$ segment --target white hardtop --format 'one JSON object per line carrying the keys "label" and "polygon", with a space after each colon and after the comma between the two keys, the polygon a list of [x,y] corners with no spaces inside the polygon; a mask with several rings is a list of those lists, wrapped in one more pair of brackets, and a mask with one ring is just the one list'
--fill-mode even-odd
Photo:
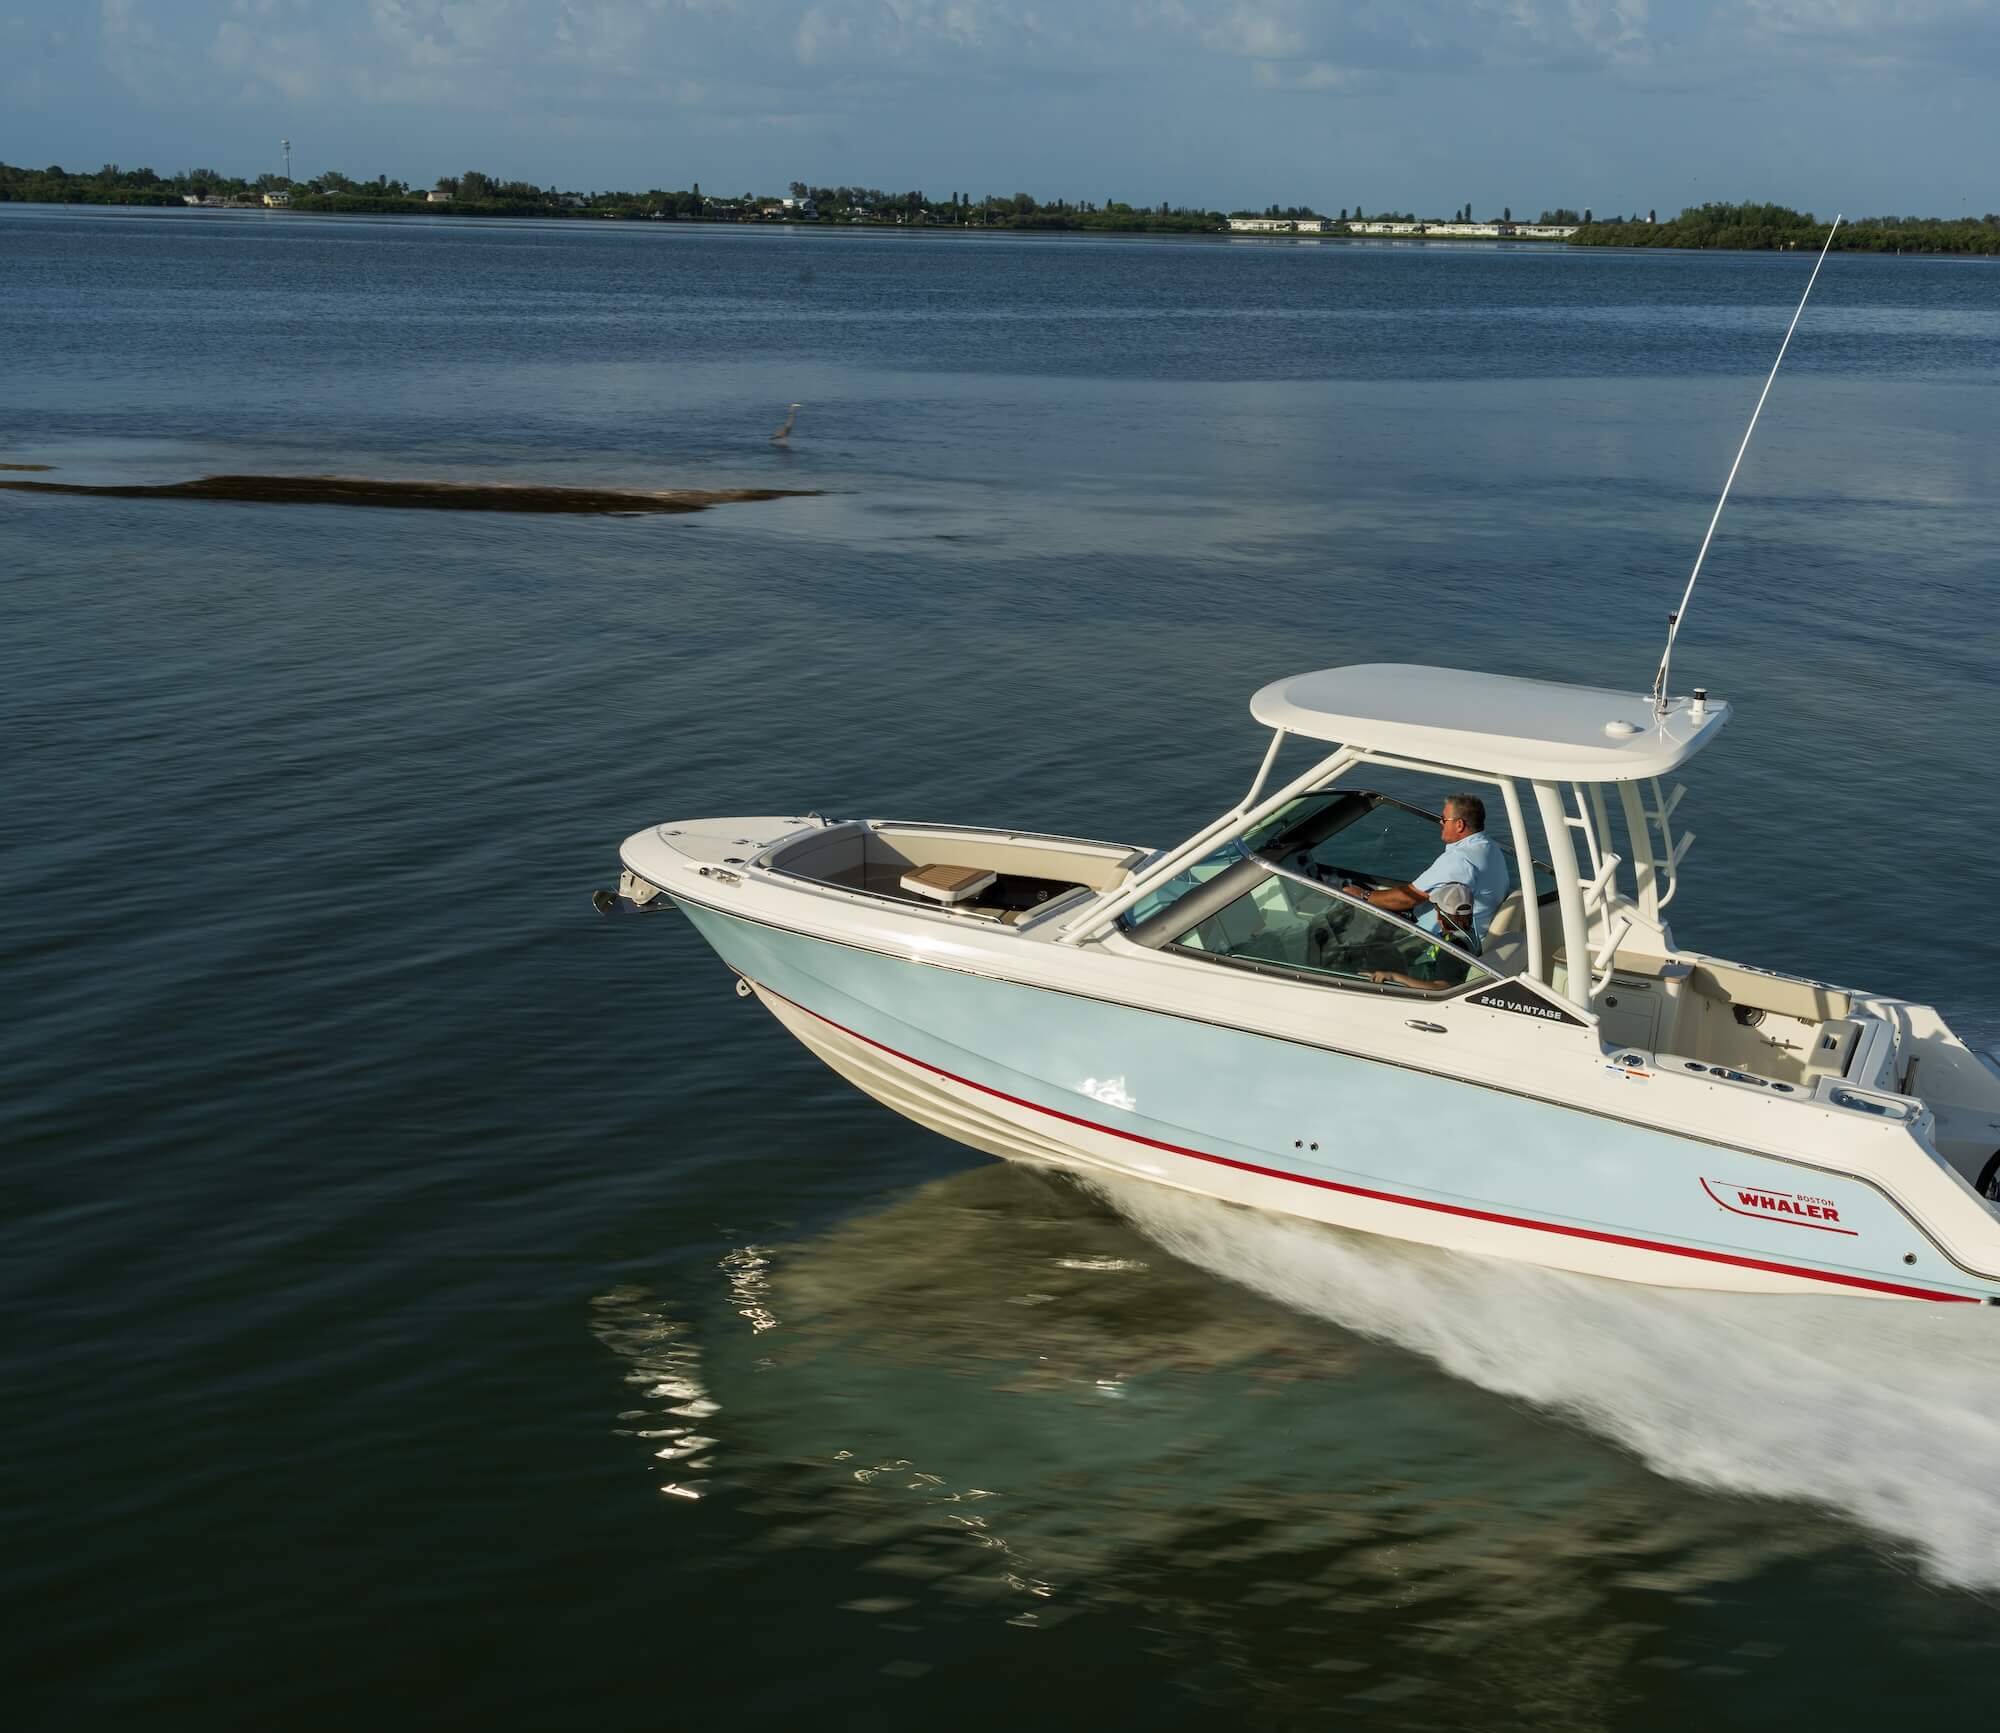
{"label": "white hardtop", "polygon": [[1254,694],[1249,708],[1260,723],[1288,733],[1447,766],[1536,780],[1620,783],[1664,775],[1686,761],[1718,732],[1730,714],[1725,702],[1671,698],[1661,716],[1648,695],[1505,675],[1410,664],[1363,664],[1303,673],[1270,684]]}

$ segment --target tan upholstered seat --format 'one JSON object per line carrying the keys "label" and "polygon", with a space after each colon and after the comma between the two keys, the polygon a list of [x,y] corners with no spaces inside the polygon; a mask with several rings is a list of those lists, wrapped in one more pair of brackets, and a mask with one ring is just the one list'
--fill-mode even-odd
{"label": "tan upholstered seat", "polygon": [[906,870],[899,879],[902,888],[934,901],[949,905],[969,901],[994,883],[997,875],[991,870],[977,866],[937,863]]}

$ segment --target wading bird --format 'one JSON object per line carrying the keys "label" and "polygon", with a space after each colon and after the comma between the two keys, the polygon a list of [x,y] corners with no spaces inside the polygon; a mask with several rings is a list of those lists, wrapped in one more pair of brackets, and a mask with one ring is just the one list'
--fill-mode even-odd
{"label": "wading bird", "polygon": [[771,436],[772,442],[777,443],[787,442],[795,424],[798,409],[802,406],[798,403],[791,403],[789,407],[789,412],[784,422]]}

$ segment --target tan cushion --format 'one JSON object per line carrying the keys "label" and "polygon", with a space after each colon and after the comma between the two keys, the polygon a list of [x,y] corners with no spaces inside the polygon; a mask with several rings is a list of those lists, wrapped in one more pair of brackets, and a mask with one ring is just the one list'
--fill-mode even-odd
{"label": "tan cushion", "polygon": [[942,903],[955,904],[974,897],[994,883],[996,876],[991,870],[973,866],[938,863],[906,871],[899,880],[904,889]]}

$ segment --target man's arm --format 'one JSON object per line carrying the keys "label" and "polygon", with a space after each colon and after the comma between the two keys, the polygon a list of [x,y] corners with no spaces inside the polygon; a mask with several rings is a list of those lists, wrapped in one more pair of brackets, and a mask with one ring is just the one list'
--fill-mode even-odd
{"label": "man's arm", "polygon": [[1391,984],[1428,993],[1448,991],[1455,983],[1444,980],[1422,980],[1403,972],[1388,970],[1372,970],[1367,977],[1376,984]]}
{"label": "man's arm", "polygon": [[1452,871],[1451,852],[1448,848],[1412,883],[1382,886],[1365,891],[1358,887],[1348,887],[1348,893],[1378,908],[1401,915],[1429,903],[1428,889],[1444,882],[1456,882],[1464,876],[1462,871]]}
{"label": "man's arm", "polygon": [[1355,884],[1344,888],[1346,893],[1375,907],[1396,913],[1404,913],[1428,903],[1429,897],[1414,884],[1380,886],[1368,890]]}

